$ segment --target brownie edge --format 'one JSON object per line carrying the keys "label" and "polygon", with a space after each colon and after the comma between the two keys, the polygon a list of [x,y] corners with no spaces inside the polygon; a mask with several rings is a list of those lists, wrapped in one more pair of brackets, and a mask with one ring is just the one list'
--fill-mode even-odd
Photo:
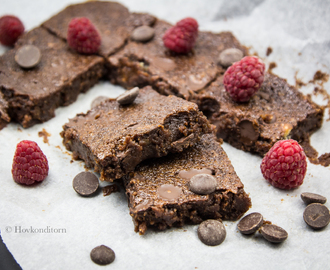
{"label": "brownie edge", "polygon": [[164,156],[171,152],[180,152],[198,142],[202,134],[214,132],[214,128],[198,109],[197,105],[174,96],[162,96],[148,86],[142,89],[133,104],[126,106],[120,105],[114,98],[105,101],[85,114],[79,114],[63,126],[62,136],[63,142],[67,149],[73,152],[73,156],[84,160],[87,167],[92,168],[101,174],[100,180],[113,181],[134,170],[135,166],[145,159]]}

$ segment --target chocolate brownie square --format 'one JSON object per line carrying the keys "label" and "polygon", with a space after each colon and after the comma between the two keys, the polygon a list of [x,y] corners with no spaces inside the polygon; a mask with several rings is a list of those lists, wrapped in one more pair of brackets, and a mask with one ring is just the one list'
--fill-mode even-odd
{"label": "chocolate brownie square", "polygon": [[[321,127],[324,110],[301,93],[294,87],[289,85],[286,81],[272,74],[266,73],[264,81],[261,87],[255,95],[246,103],[237,103],[233,101],[224,89],[223,80],[223,76],[221,76],[208,87],[192,97],[191,101],[195,102],[204,113],[210,116],[209,119],[217,128],[217,136],[237,148],[246,151],[258,154],[262,156],[279,140],[289,137],[299,142],[308,141],[312,133]],[[219,103],[219,110],[215,112],[209,109],[208,104],[216,101]]]}
{"label": "chocolate brownie square", "polygon": [[223,32],[218,34],[200,31],[192,52],[186,55],[171,53],[163,44],[162,38],[166,30],[173,26],[168,23],[160,20],[157,20],[153,27],[155,31],[153,39],[145,43],[138,42],[130,40],[124,48],[114,55],[108,58],[110,67],[110,80],[112,83],[119,84],[126,88],[131,88],[135,86],[140,86],[150,85],[160,93],[167,95],[171,94],[188,99],[190,91],[197,91],[203,88],[213,81],[219,74],[224,72],[223,68],[216,63],[220,52],[228,48],[236,48],[241,49],[245,55],[247,52],[246,48],[242,46],[230,32]]}
{"label": "chocolate brownie square", "polygon": [[[83,56],[69,50],[65,42],[51,34],[45,29],[38,27],[27,33],[17,41],[15,48],[6,52],[0,59],[0,91],[8,104],[7,112],[12,121],[18,122],[25,128],[29,127],[37,123],[44,122],[55,116],[54,112],[56,108],[70,104],[75,101],[79,93],[87,91],[90,88],[104,75],[104,59],[98,56]],[[15,55],[20,46],[31,44],[39,48],[41,52],[41,59],[39,64],[35,67],[31,69],[22,69],[15,61]]]}
{"label": "chocolate brownie square", "polygon": [[171,152],[179,152],[186,148],[195,144],[200,138],[202,134],[213,132],[213,127],[209,123],[207,119],[198,109],[197,105],[174,96],[161,96],[149,86],[142,89],[133,104],[123,106],[113,99],[106,100],[86,113],[78,115],[63,126],[62,136],[63,142],[67,149],[73,152],[75,158],[83,159],[87,167],[92,168],[101,174],[100,180],[113,181],[134,170],[135,166],[145,159],[164,156]]}
{"label": "chocolate brownie square", "polygon": [[148,14],[129,13],[128,9],[119,3],[114,2],[92,1],[70,5],[41,25],[59,37],[66,40],[67,36],[67,31],[69,23],[74,17],[87,17],[99,31],[101,38],[101,46],[99,52],[100,55],[106,57],[114,53],[124,46],[132,30],[136,27],[143,25],[152,25],[156,18]]}
{"label": "chocolate brownie square", "polygon": [[[187,149],[181,153],[169,154],[168,156],[156,159],[144,161],[136,167],[135,171],[123,177],[123,179],[131,215],[135,225],[135,231],[144,234],[148,227],[154,227],[162,230],[174,226],[181,226],[186,223],[198,224],[206,219],[238,220],[249,208],[251,204],[250,198],[245,192],[242,184],[225,152],[213,134],[207,134],[202,136],[201,140],[193,147]],[[215,191],[206,195],[200,195],[196,194],[190,190],[189,185],[190,178],[195,175],[201,173],[205,173],[213,175],[217,182]]]}

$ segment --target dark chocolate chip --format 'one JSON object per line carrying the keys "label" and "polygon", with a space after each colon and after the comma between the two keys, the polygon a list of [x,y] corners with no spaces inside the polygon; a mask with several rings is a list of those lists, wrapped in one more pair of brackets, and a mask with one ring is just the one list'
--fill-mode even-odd
{"label": "dark chocolate chip", "polygon": [[205,220],[207,221],[203,221],[199,226],[197,231],[199,239],[205,244],[210,246],[214,246],[219,245],[225,240],[226,236],[226,231],[225,227],[222,222],[221,222],[217,220]]}
{"label": "dark chocolate chip", "polygon": [[236,48],[230,48],[222,51],[219,56],[218,61],[219,64],[225,67],[231,66],[234,62],[240,61],[243,57],[244,55],[242,51]]}
{"label": "dark chocolate chip", "polygon": [[329,210],[325,205],[317,203],[312,203],[307,206],[303,214],[303,217],[305,221],[308,225],[314,229],[321,229],[325,227],[329,224],[330,220],[330,215]]}
{"label": "dark chocolate chip", "polygon": [[135,87],[130,90],[125,91],[123,94],[117,97],[117,102],[122,105],[127,105],[133,103],[136,98],[137,97],[139,93],[139,88],[137,87]]}
{"label": "dark chocolate chip", "polygon": [[204,195],[205,194],[209,194],[215,191],[215,190],[217,186],[217,181],[215,177],[209,174],[197,174],[190,179],[189,186],[190,190],[195,193],[198,194]]}
{"label": "dark chocolate chip", "polygon": [[97,264],[102,265],[106,265],[112,263],[115,259],[115,255],[114,251],[110,248],[106,246],[102,245],[96,247],[91,251],[90,256],[92,261]]}
{"label": "dark chocolate chip", "polygon": [[240,220],[237,226],[239,231],[243,234],[250,234],[254,233],[262,226],[263,222],[263,216],[259,213],[255,212],[245,216],[245,217]]}
{"label": "dark chocolate chip", "polygon": [[171,184],[164,184],[159,187],[158,186],[157,192],[159,196],[160,197],[165,200],[172,201],[176,200],[180,197],[182,193],[182,189],[179,187],[175,186]]}
{"label": "dark chocolate chip", "polygon": [[104,101],[108,99],[109,99],[109,97],[103,96],[99,96],[97,97],[93,100],[91,104],[91,108],[93,108],[97,106],[103,102]]}
{"label": "dark chocolate chip", "polygon": [[248,120],[242,120],[238,125],[240,129],[241,140],[245,143],[247,144],[251,144],[258,139],[259,135],[259,133],[255,130],[252,122]]}
{"label": "dark chocolate chip", "polygon": [[132,32],[131,37],[134,40],[140,42],[146,42],[150,40],[154,37],[155,31],[153,28],[146,25],[145,25],[138,27]]}
{"label": "dark chocolate chip", "polygon": [[15,60],[18,65],[23,68],[32,68],[36,66],[40,61],[41,57],[41,53],[38,47],[37,47],[33,45],[24,45],[18,49],[15,55]]}
{"label": "dark chocolate chip", "polygon": [[210,175],[212,174],[212,170],[207,168],[203,168],[201,169],[191,169],[187,171],[181,170],[183,171],[179,171],[178,175],[182,178],[186,179],[190,179],[194,176],[198,174],[210,174]]}
{"label": "dark chocolate chip", "polygon": [[288,236],[288,233],[282,228],[278,226],[271,224],[265,224],[260,228],[260,232],[264,238],[270,242],[275,243],[280,243],[286,240]]}
{"label": "dark chocolate chip", "polygon": [[99,182],[98,179],[93,173],[89,172],[82,172],[78,174],[77,174],[73,180],[73,187],[75,191],[79,194],[83,196],[87,196],[91,195],[96,192],[99,186]]}
{"label": "dark chocolate chip", "polygon": [[306,204],[317,203],[323,204],[327,201],[326,197],[322,196],[318,194],[306,192],[305,192],[301,194],[301,198]]}

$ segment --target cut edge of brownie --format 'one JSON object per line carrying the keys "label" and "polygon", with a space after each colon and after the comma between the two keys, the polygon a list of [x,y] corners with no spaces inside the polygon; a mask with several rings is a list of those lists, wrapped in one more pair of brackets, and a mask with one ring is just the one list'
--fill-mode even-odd
{"label": "cut edge of brownie", "polygon": [[[104,135],[99,132],[94,137],[92,128],[105,129],[104,126],[96,126],[95,117],[100,117],[101,113],[106,118],[111,106],[118,106],[116,100],[112,99],[105,101],[85,114],[79,114],[64,125],[61,134],[63,138],[63,143],[68,150],[73,152],[74,159],[81,159],[85,161],[86,167],[93,169],[101,174],[100,179],[111,182],[134,170],[135,166],[142,161],[149,158],[164,156],[171,152],[181,152],[186,148],[192,146],[199,141],[202,134],[214,132],[214,127],[209,123],[207,119],[198,109],[196,104],[188,102],[174,96],[163,97],[168,100],[174,99],[179,101],[182,107],[173,111],[162,120],[163,122],[151,126],[149,130],[132,134],[121,135],[110,142],[99,141],[97,147],[93,146],[93,141],[97,141],[96,137],[101,137]],[[163,98],[149,86],[139,90],[141,93],[156,95]],[[93,123],[90,128],[85,125],[88,120],[89,117]],[[85,127],[79,128],[80,120]],[[99,121],[107,121],[101,117]]]}
{"label": "cut edge of brownie", "polygon": [[[251,201],[225,152],[213,134],[207,134],[202,136],[201,142],[197,143],[197,147],[187,149],[181,153],[171,154],[153,161],[147,160],[138,165],[135,171],[123,177],[123,179],[131,215],[135,226],[135,231],[144,234],[149,227],[161,230],[173,227],[180,227],[186,224],[198,224],[207,219],[230,220],[238,220],[251,206]],[[178,171],[183,170],[202,170],[205,168],[211,170],[218,183],[216,190],[212,193],[208,195],[201,195],[195,194],[189,190],[189,179],[182,179],[179,175]],[[158,192],[160,187],[169,184],[181,189],[181,196],[175,201],[166,200],[161,197]],[[204,154],[205,160],[200,159]]]}

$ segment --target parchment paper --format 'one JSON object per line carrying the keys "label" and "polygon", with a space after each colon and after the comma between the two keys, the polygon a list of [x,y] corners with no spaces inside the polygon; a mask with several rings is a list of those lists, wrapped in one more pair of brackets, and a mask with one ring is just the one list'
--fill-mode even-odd
{"label": "parchment paper", "polygon": [[[214,247],[204,246],[197,237],[197,226],[191,226],[159,232],[150,230],[143,236],[136,234],[123,191],[103,198],[102,193],[90,198],[82,198],[72,189],[72,178],[84,169],[84,163],[77,161],[70,163],[71,157],[62,144],[60,133],[63,124],[78,113],[87,111],[92,100],[99,95],[115,97],[125,90],[102,81],[85,94],[81,94],[74,104],[56,110],[56,117],[47,122],[27,129],[12,123],[0,132],[0,170],[1,174],[0,219],[1,235],[5,243],[23,269],[102,269],[90,260],[89,253],[96,246],[103,244],[112,248],[116,254],[116,260],[104,269],[259,269],[263,267],[270,269],[329,269],[330,226],[321,231],[314,231],[305,224],[302,216],[305,206],[300,197],[301,192],[315,192],[330,198],[329,168],[308,163],[308,171],[303,185],[294,191],[281,191],[267,184],[259,169],[261,158],[238,150],[225,143],[223,146],[252,199],[253,206],[248,213],[256,211],[262,213],[265,219],[284,228],[289,234],[288,240],[278,245],[270,244],[258,234],[250,237],[243,236],[236,230],[237,222],[224,221],[228,236],[221,245]],[[201,30],[219,31],[231,31],[240,41],[263,59],[268,67],[272,61],[278,66],[272,70],[294,86],[297,78],[306,83],[312,80],[317,69],[329,74],[330,52],[330,2],[321,0],[299,1],[256,0],[250,1],[201,0],[195,1],[142,1],[126,0],[121,2],[132,11],[148,12],[172,23],[190,15],[197,19]],[[23,139],[35,140],[48,157],[50,169],[48,178],[39,185],[31,188],[18,185],[12,180],[11,167],[16,144]],[[17,0],[13,1],[0,0],[0,15],[13,14],[21,18],[27,30],[32,29],[74,1]],[[312,136],[312,145],[321,153],[330,152],[330,123],[324,120],[323,127]],[[300,89],[305,94],[312,93],[316,83],[310,83]],[[51,134],[46,144],[37,134],[44,129]],[[322,105],[326,103],[322,95],[312,98]],[[330,91],[330,86],[328,82],[320,86]],[[272,47],[272,53],[266,57],[267,47]],[[4,53],[6,48],[0,45],[0,54]]]}

